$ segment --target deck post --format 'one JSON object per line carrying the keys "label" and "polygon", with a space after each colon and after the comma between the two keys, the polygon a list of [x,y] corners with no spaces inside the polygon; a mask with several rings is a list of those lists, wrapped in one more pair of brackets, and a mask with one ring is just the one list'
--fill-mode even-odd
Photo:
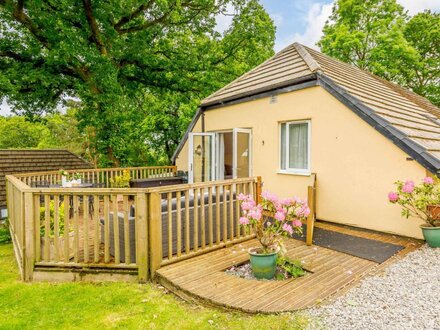
{"label": "deck post", "polygon": [[149,213],[148,217],[149,227],[150,254],[150,275],[153,279],[156,270],[159,269],[162,262],[162,225],[161,198],[160,194],[156,192],[151,192],[149,198]]}
{"label": "deck post", "polygon": [[256,179],[256,188],[255,192],[256,196],[255,195],[256,201],[256,203],[259,204],[261,200],[262,188],[262,178],[261,176],[257,176]]}
{"label": "deck post", "polygon": [[306,241],[306,245],[310,246],[313,242],[314,223],[315,221],[315,190],[314,186],[308,186],[308,205],[310,209],[310,213],[307,219],[307,230]]}
{"label": "deck post", "polygon": [[35,256],[35,230],[39,230],[39,228],[35,228],[34,221],[34,211],[33,194],[30,192],[25,192],[23,197],[24,207],[24,222],[25,226],[24,231],[24,240],[23,244],[24,248],[23,255],[23,280],[29,282],[33,281],[33,275]]}
{"label": "deck post", "polygon": [[147,208],[147,201],[145,193],[138,193],[136,196],[136,235],[137,241],[136,248],[137,246],[136,255],[137,255],[136,260],[138,268],[138,278],[139,282],[145,283],[148,279],[148,265],[149,267],[148,258],[148,228],[147,223],[148,219]]}

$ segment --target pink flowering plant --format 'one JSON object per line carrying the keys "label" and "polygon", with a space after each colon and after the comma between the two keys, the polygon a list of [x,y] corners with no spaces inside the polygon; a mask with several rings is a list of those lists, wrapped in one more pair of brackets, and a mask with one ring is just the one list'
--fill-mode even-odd
{"label": "pink flowering plant", "polygon": [[311,212],[306,201],[298,198],[293,198],[279,199],[276,195],[269,192],[263,192],[261,195],[261,203],[257,204],[251,195],[239,194],[237,197],[241,204],[242,215],[240,219],[241,225],[253,231],[261,245],[263,254],[270,253],[278,250],[278,248],[282,248],[282,236],[286,237],[291,235],[295,232],[302,233],[302,221],[306,219]]}
{"label": "pink flowering plant", "polygon": [[407,180],[406,182],[398,181],[395,184],[397,188],[396,191],[393,191],[388,194],[388,198],[391,203],[401,205],[402,209],[402,216],[408,218],[411,216],[417,217],[425,221],[426,225],[434,227],[440,227],[440,221],[433,210],[440,207],[440,186],[439,181],[429,177],[425,177],[422,182],[416,185],[413,180]]}

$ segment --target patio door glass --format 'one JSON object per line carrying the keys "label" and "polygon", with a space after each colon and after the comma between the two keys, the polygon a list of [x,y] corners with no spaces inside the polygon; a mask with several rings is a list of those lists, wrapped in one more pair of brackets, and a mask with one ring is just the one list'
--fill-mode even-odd
{"label": "patio door glass", "polygon": [[211,181],[215,180],[215,133],[189,133],[189,175],[188,179],[190,183]]}
{"label": "patio door glass", "polygon": [[251,159],[252,155],[251,144],[251,130],[247,129],[235,128],[233,131],[233,178],[243,178],[252,176]]}

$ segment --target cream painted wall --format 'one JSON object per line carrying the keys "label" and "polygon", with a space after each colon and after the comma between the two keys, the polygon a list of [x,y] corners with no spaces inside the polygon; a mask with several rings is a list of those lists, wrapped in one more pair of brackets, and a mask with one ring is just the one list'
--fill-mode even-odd
{"label": "cream painted wall", "polygon": [[[425,176],[426,172],[424,168],[414,161],[406,161],[408,156],[390,141],[375,130],[320,86],[309,88],[279,95],[277,103],[271,104],[266,98],[205,112],[205,131],[223,130],[237,127],[253,129],[253,174],[262,176],[264,184],[263,189],[275,192],[282,197],[296,195],[303,198],[307,196],[306,189],[311,177],[277,173],[279,168],[279,122],[285,121],[311,119],[311,169],[317,176],[317,215],[319,219],[414,237],[421,238],[420,222],[414,219],[401,219],[399,206],[388,204],[387,195],[393,188],[393,181],[409,179],[420,180]],[[181,152],[176,163],[179,169],[187,170],[187,146]],[[193,130],[200,131],[200,122]]]}

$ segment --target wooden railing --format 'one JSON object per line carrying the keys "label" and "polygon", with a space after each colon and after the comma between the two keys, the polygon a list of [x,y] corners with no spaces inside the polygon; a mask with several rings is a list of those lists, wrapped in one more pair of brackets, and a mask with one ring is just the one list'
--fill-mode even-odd
{"label": "wooden railing", "polygon": [[[7,189],[8,211],[17,256],[23,279],[27,281],[33,281],[35,271],[77,269],[81,271],[117,271],[136,273],[140,282],[145,282],[161,266],[253,237],[239,226],[239,209],[236,197],[240,192],[249,193],[258,196],[261,189],[261,181],[252,178],[193,184],[184,184],[164,187],[146,188],[33,188],[25,183],[34,180],[57,180],[58,173],[41,173],[16,177],[11,175],[7,176]],[[118,173],[119,169],[106,169],[105,173]],[[95,170],[86,170],[81,173],[91,173],[96,173]],[[155,173],[142,168],[143,173]],[[175,171],[175,167],[170,167],[170,171]]]}
{"label": "wooden railing", "polygon": [[[79,173],[83,179],[91,183],[102,183],[109,186],[110,180],[117,176],[122,175],[124,170],[128,170],[132,179],[141,179],[165,177],[175,176],[177,172],[177,166],[153,166],[151,167],[137,167],[115,168],[84,169],[74,170],[67,170],[68,173]],[[47,182],[50,184],[56,184],[61,182],[61,176],[59,171],[51,171],[49,172],[40,172],[20,174],[14,175],[31,187],[35,182]]]}
{"label": "wooden railing", "polygon": [[194,184],[190,184],[168,187],[150,189],[149,217],[151,253],[150,268],[152,273],[161,266],[172,263],[244,240],[249,239],[254,236],[245,231],[239,224],[240,212],[239,200],[235,197],[240,193],[251,194],[256,198],[260,195],[261,189],[261,178],[246,178],[240,179]]}
{"label": "wooden railing", "polygon": [[[25,215],[25,197],[24,190],[29,187],[15,177],[10,177],[6,183],[6,190],[8,205],[8,214],[10,230],[18,266],[23,279],[25,264],[26,241],[25,236],[26,236]],[[30,196],[26,195],[27,199]]]}

